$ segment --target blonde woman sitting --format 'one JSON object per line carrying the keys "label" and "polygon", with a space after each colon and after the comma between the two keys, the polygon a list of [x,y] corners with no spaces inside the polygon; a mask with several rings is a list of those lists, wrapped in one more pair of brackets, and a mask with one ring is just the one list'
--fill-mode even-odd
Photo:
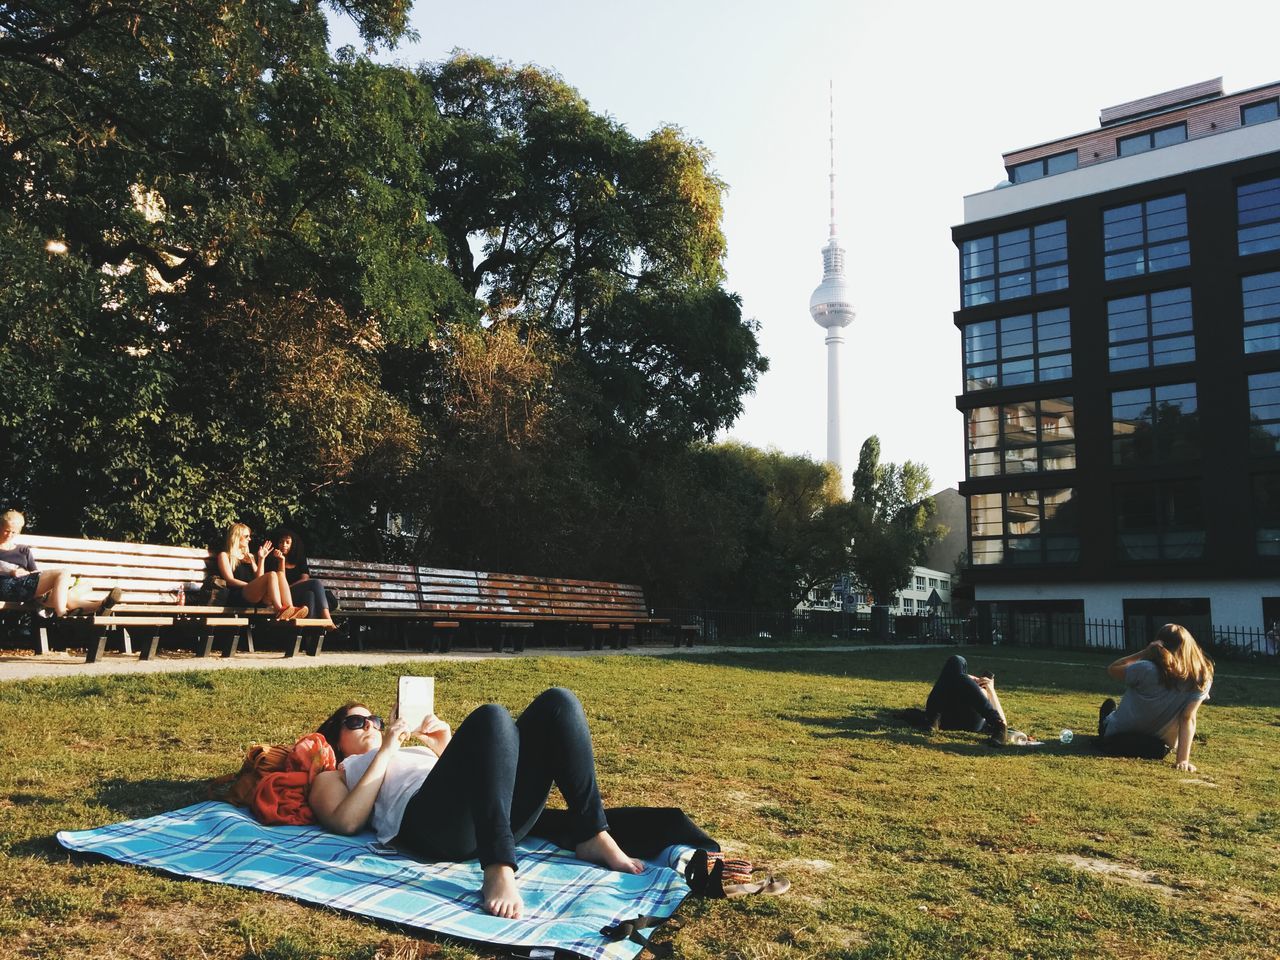
{"label": "blonde woman sitting", "polygon": [[1145,736],[1157,738],[1168,748],[1176,748],[1176,768],[1192,773],[1197,769],[1189,760],[1196,727],[1197,712],[1202,702],[1208,699],[1214,672],[1212,661],[1205,655],[1189,631],[1178,624],[1166,624],[1158,631],[1154,640],[1141,651],[1115,660],[1107,669],[1112,678],[1125,682],[1127,689],[1118,705],[1114,699],[1105,700],[1100,710],[1099,733],[1104,751],[1123,737]]}
{"label": "blonde woman sitting", "polygon": [[255,553],[250,550],[251,529],[244,523],[235,523],[228,529],[226,549],[217,555],[218,572],[228,587],[227,604],[234,606],[255,606],[265,602],[277,610],[277,620],[293,620],[305,615],[308,609],[304,606],[293,606],[290,602],[290,590],[283,568],[268,571],[264,560],[272,552],[272,543],[266,540]]}

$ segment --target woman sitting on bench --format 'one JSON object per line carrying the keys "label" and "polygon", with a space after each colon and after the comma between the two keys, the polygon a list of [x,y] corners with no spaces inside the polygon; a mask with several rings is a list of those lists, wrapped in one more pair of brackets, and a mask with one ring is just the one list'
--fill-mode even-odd
{"label": "woman sitting on bench", "polygon": [[[318,774],[308,800],[321,825],[337,834],[355,834],[371,823],[379,839],[426,861],[479,859],[484,874],[480,893],[485,911],[510,920],[520,916],[523,904],[516,882],[516,843],[529,834],[544,807],[554,782],[567,802],[566,834],[579,858],[622,873],[643,873],[643,864],[625,854],[610,834],[597,782],[590,734],[583,708],[571,691],[554,687],[541,693],[515,721],[501,705],[487,704],[476,708],[452,735],[448,724],[431,714],[416,731],[400,719],[388,725],[361,703],[349,703],[338,709],[318,728],[335,751],[339,769]],[[401,747],[408,737],[415,736],[425,746]]]}
{"label": "woman sitting on bench", "polygon": [[90,599],[84,591],[71,592],[73,578],[67,570],[39,571],[29,546],[17,544],[17,538],[26,524],[24,515],[16,510],[7,510],[0,518],[0,601],[22,603],[36,600],[43,606],[51,609],[56,617],[63,617],[71,610],[105,612],[121,599],[122,591],[118,588],[112,589],[102,601]]}
{"label": "woman sitting on bench", "polygon": [[272,541],[264,541],[255,554],[249,550],[251,531],[245,523],[235,523],[228,529],[226,549],[217,555],[218,572],[227,585],[228,592],[227,603],[232,606],[254,606],[265,601],[277,611],[279,621],[296,619],[306,614],[307,607],[291,605],[291,595],[281,562],[277,571],[266,570],[265,559],[272,550]]}
{"label": "woman sitting on bench", "polygon": [[289,592],[288,596],[292,604],[301,605],[307,608],[309,617],[327,620],[329,629],[334,627],[330,613],[327,595],[323,583],[311,577],[301,540],[294,531],[287,528],[279,528],[271,535],[276,547],[265,561],[269,571],[274,571],[282,565]]}
{"label": "woman sitting on bench", "polygon": [[[1196,716],[1201,703],[1208,699],[1214,671],[1212,662],[1206,657],[1190,632],[1178,624],[1164,624],[1150,644],[1141,651],[1118,659],[1107,667],[1110,676],[1125,683],[1128,687],[1119,704],[1109,697],[1100,707],[1099,728],[1103,751],[1127,755],[1129,751],[1107,749],[1116,745],[1121,737],[1157,738],[1167,748],[1176,748],[1176,768],[1183,771],[1196,772],[1189,759],[1196,726]],[[1135,749],[1132,755],[1149,756],[1144,750]]]}

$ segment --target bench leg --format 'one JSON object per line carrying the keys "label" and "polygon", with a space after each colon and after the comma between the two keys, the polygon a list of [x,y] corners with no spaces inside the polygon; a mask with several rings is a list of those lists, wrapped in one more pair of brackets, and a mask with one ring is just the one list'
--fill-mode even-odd
{"label": "bench leg", "polygon": [[139,647],[139,659],[143,661],[155,659],[158,649],[159,637],[159,630],[153,629],[140,640]]}
{"label": "bench leg", "polygon": [[104,657],[108,638],[108,634],[106,630],[102,630],[87,638],[86,649],[86,663],[91,663],[100,662]]}
{"label": "bench leg", "polygon": [[300,631],[296,631],[288,635],[284,635],[282,630],[282,636],[284,636],[284,658],[292,658],[298,655],[301,650],[303,638]]}
{"label": "bench leg", "polygon": [[195,633],[193,637],[193,649],[194,655],[198,658],[205,658],[211,656],[213,645],[215,641],[214,631],[206,627],[200,627]]}
{"label": "bench leg", "polygon": [[237,654],[240,642],[240,630],[228,631],[223,641],[221,647],[221,656],[225,659],[233,658]]}
{"label": "bench leg", "polygon": [[306,647],[306,652],[308,656],[314,657],[319,655],[323,647],[325,636],[324,631],[320,629],[315,629],[307,640]]}

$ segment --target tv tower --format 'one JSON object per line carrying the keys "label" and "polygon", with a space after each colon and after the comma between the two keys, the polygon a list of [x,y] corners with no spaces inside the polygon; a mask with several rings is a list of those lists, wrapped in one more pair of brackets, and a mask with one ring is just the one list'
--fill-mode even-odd
{"label": "tv tower", "polygon": [[827,462],[836,465],[846,488],[850,480],[845,475],[842,453],[840,363],[841,348],[844,343],[843,329],[854,321],[855,315],[850,299],[850,291],[845,272],[845,252],[837,237],[835,205],[834,130],[834,106],[833,89],[829,84],[830,114],[830,227],[828,240],[822,251],[824,270],[822,282],[811,295],[809,309],[814,321],[826,330],[828,381],[827,424]]}

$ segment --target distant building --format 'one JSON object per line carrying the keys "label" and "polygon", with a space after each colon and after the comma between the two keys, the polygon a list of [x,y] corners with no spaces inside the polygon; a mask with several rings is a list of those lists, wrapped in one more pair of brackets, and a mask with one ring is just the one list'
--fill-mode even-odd
{"label": "distant building", "polygon": [[1126,621],[1130,643],[1149,637],[1155,624],[1178,620],[1196,632],[1210,625],[1258,626],[1280,618],[1280,110],[1280,83],[1226,95],[1219,79],[1105,109],[1098,128],[1004,155],[1009,182],[965,198],[965,222],[952,230],[960,255],[960,307],[953,320],[962,333],[963,392],[956,401],[965,418],[967,534],[975,599],[1001,612]]}
{"label": "distant building", "polygon": [[[930,600],[933,594],[937,594],[936,613],[951,614],[952,576],[951,571],[943,571],[919,566],[914,568],[909,585],[890,599],[890,613],[895,615],[908,614],[926,614],[931,612]],[[848,593],[847,606],[843,584],[836,584],[833,588],[824,590],[811,590],[805,600],[796,609],[837,610],[845,609],[867,614],[871,608],[864,594],[853,592]]]}

